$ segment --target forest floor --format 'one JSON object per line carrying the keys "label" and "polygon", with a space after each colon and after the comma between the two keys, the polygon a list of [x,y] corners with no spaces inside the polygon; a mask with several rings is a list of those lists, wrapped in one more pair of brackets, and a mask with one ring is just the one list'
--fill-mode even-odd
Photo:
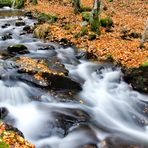
{"label": "forest floor", "polygon": [[[53,40],[53,36],[58,39],[65,38],[69,39],[72,42],[79,48],[83,50],[88,50],[86,51],[92,52],[99,57],[105,59],[108,57],[112,57],[116,61],[128,67],[137,67],[143,63],[143,62],[148,61],[148,43],[145,43],[145,48],[140,49],[139,44],[140,46],[140,37],[134,38],[129,35],[134,34],[142,34],[144,30],[146,20],[148,16],[148,0],[114,0],[110,3],[109,0],[103,0],[101,14],[101,18],[111,17],[114,23],[114,27],[111,28],[111,32],[106,32],[106,29],[103,27],[101,27],[101,35],[97,35],[96,39],[92,40],[89,40],[89,35],[94,33],[89,30],[85,35],[77,37],[76,39],[75,35],[82,31],[82,22],[83,22],[81,13],[75,15],[74,13],[72,5],[69,0],[38,0],[38,4],[34,5],[30,3],[26,3],[25,8],[28,11],[38,12],[45,13],[51,13],[57,15],[58,19],[56,23],[49,24],[45,23],[45,25],[41,24],[41,27],[49,26],[50,32],[46,38],[50,41]],[[93,0],[81,0],[81,4],[84,6],[92,7]],[[87,27],[89,28],[89,24]]]}

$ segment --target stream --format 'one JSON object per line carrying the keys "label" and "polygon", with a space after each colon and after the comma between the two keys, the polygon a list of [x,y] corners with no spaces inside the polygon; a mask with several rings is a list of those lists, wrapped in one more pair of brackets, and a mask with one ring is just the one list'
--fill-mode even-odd
{"label": "stream", "polygon": [[[24,135],[26,139],[36,145],[37,148],[107,148],[120,148],[124,145],[136,144],[137,145],[148,147],[148,97],[133,90],[130,85],[124,82],[122,78],[123,75],[120,68],[108,63],[92,62],[86,59],[82,52],[77,49],[70,47],[64,47],[55,43],[46,42],[40,39],[35,38],[32,33],[27,33],[23,30],[25,25],[33,26],[36,20],[30,19],[22,15],[21,11],[11,9],[7,8],[0,9],[0,47],[1,53],[7,51],[9,46],[17,44],[22,44],[28,48],[28,53],[8,55],[0,57],[0,108],[6,111],[6,115],[2,120],[18,128]],[[43,82],[34,80],[32,75],[20,71],[20,68],[15,59],[20,57],[26,57],[34,59],[45,59],[48,63],[50,67],[63,71],[68,71],[68,75],[64,78],[56,78],[56,83],[52,82],[56,89],[53,89]],[[64,65],[64,68],[58,65],[53,65],[55,59],[62,65]],[[16,25],[17,20],[26,23],[21,25]]]}

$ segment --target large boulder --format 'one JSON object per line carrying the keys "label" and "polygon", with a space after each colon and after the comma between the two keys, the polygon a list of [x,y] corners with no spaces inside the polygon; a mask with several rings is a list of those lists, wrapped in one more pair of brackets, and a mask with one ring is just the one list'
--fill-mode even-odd
{"label": "large boulder", "polygon": [[34,84],[36,86],[48,89],[49,90],[53,89],[58,90],[68,89],[77,90],[81,90],[81,88],[80,84],[76,82],[67,76],[68,75],[68,71],[65,68],[63,64],[53,58],[49,59],[40,59],[36,58],[20,57],[17,61],[20,66],[18,71],[21,75],[20,79],[23,81],[25,81],[28,83]]}

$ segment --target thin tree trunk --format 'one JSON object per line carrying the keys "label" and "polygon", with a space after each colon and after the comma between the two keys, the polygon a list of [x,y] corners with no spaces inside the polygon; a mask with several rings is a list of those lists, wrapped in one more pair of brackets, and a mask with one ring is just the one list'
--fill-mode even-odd
{"label": "thin tree trunk", "polygon": [[80,0],[72,0],[72,1],[74,8],[74,13],[76,14],[80,12],[81,11]]}
{"label": "thin tree trunk", "polygon": [[100,23],[99,21],[100,17],[99,19],[100,15],[99,17],[100,12],[101,0],[94,0],[93,8],[90,14],[90,24],[91,30],[98,33],[99,35],[100,33]]}
{"label": "thin tree trunk", "polygon": [[140,48],[144,47],[144,43],[148,38],[147,39],[148,33],[148,18],[146,21],[146,25],[144,29],[144,31],[142,35],[141,43],[140,44]]}

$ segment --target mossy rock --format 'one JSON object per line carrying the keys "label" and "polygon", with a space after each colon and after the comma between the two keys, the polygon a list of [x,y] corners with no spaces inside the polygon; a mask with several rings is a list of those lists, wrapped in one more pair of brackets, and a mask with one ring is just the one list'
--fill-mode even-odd
{"label": "mossy rock", "polygon": [[81,32],[79,32],[75,34],[74,35],[75,38],[81,37],[87,35],[88,33],[88,29],[86,27],[82,27],[80,31]]}
{"label": "mossy rock", "polygon": [[82,12],[82,17],[83,21],[89,21],[90,17],[90,12]]}
{"label": "mossy rock", "polygon": [[0,7],[8,6],[11,7],[12,5],[12,0],[0,0]]}
{"label": "mossy rock", "polygon": [[96,34],[89,34],[88,39],[88,40],[92,40],[91,41],[96,39],[97,35],[96,37]]}
{"label": "mossy rock", "polygon": [[42,23],[43,22],[47,22],[52,23],[56,22],[58,18],[55,14],[51,14],[39,13],[37,16],[38,21]]}
{"label": "mossy rock", "polygon": [[105,17],[107,18],[101,18],[100,21],[100,25],[103,27],[109,27],[113,26],[113,20],[109,17]]}
{"label": "mossy rock", "polygon": [[49,33],[50,32],[50,28],[48,24],[42,24],[44,25],[37,26],[34,30],[34,35],[38,38],[45,39]]}
{"label": "mossy rock", "polygon": [[140,92],[144,93],[148,93],[148,75],[147,77],[148,67],[147,62],[145,63],[144,61],[144,65],[143,63],[139,68],[132,68],[128,69],[128,68],[123,69],[124,77],[123,77],[126,82],[132,85],[133,89],[134,89]]}
{"label": "mossy rock", "polygon": [[16,45],[9,46],[7,49],[10,54],[15,54],[13,55],[20,54],[25,54],[29,53],[29,52],[26,46],[25,46],[21,44],[14,44]]}

